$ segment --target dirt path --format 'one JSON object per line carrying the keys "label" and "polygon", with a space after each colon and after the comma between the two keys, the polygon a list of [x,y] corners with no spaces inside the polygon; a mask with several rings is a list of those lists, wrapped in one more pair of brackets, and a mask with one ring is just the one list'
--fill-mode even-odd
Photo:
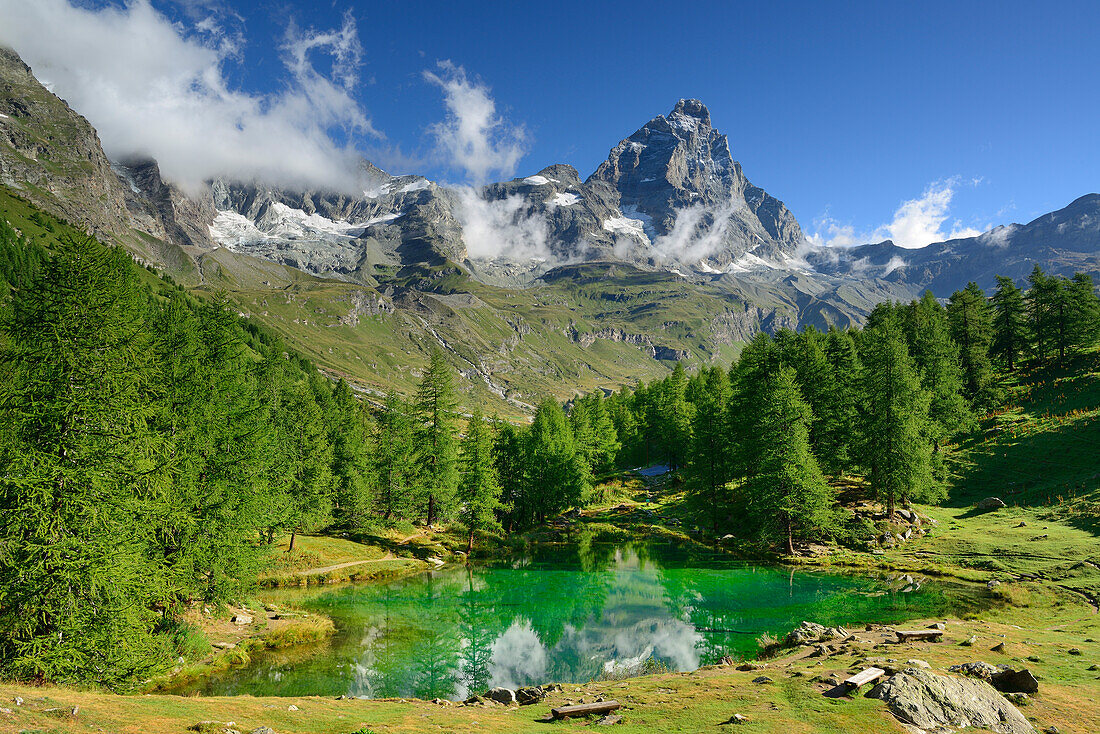
{"label": "dirt path", "polygon": [[346,562],[329,566],[304,570],[295,572],[295,575],[299,576],[322,575],[333,571],[364,564],[381,561],[392,560],[396,558],[392,553],[388,553],[383,558]]}

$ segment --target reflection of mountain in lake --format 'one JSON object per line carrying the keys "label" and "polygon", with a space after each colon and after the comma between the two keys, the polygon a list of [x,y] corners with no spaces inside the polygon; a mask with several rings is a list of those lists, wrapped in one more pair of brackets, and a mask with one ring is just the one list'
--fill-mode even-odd
{"label": "reflection of mountain in lake", "polygon": [[946,612],[952,605],[952,587],[929,584],[915,594],[889,593],[885,583],[846,576],[804,573],[770,567],[736,566],[719,557],[687,557],[671,546],[593,544],[589,538],[493,568],[447,569],[381,586],[351,586],[319,591],[284,592],[283,602],[312,607],[333,617],[340,631],[327,645],[259,657],[249,666],[177,692],[184,693],[276,695],[359,695],[373,697],[463,698],[496,685],[514,687],[550,682],[579,682],[634,667],[652,657],[677,670],[690,670],[725,655],[753,652],[758,634],[789,629],[805,618],[829,624],[857,621],[891,621]]}

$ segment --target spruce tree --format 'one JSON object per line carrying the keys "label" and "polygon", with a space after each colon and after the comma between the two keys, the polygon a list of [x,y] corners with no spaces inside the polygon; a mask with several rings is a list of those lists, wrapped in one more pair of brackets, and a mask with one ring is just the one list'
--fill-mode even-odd
{"label": "spruce tree", "polygon": [[454,393],[452,369],[439,349],[435,346],[432,350],[428,368],[422,380],[417,397],[417,407],[421,422],[420,437],[423,465],[423,488],[426,495],[426,523],[431,526],[438,516],[447,514],[451,508],[458,481],[455,415],[457,403]]}
{"label": "spruce tree", "polygon": [[501,529],[495,513],[502,508],[501,497],[502,490],[498,482],[493,459],[493,443],[489,428],[484,420],[480,409],[476,409],[468,422],[466,435],[461,444],[460,459],[460,478],[458,488],[458,497],[460,504],[460,519],[468,531],[467,559],[472,553],[475,533]]}
{"label": "spruce tree", "polygon": [[810,449],[809,434],[812,413],[800,394],[794,369],[782,367],[768,381],[762,393],[762,402],[755,427],[763,449],[760,455],[760,465],[749,484],[750,508],[765,537],[781,540],[788,554],[794,555],[794,537],[816,537],[831,524],[832,492],[825,480]]}
{"label": "spruce tree", "polygon": [[1077,272],[1066,286],[1066,299],[1069,307],[1068,340],[1070,347],[1076,351],[1090,347],[1096,342],[1100,325],[1100,307],[1092,277],[1085,273]]}
{"label": "spruce tree", "polygon": [[990,353],[1010,372],[1015,371],[1027,349],[1027,316],[1024,295],[1011,278],[997,275],[997,289],[992,297],[993,313],[993,336]]}
{"label": "spruce tree", "polygon": [[1035,356],[1041,361],[1045,360],[1055,341],[1054,334],[1055,330],[1054,317],[1058,295],[1058,284],[1056,279],[1047,276],[1039,266],[1035,265],[1028,278],[1029,288],[1025,296],[1027,307],[1029,324]]}

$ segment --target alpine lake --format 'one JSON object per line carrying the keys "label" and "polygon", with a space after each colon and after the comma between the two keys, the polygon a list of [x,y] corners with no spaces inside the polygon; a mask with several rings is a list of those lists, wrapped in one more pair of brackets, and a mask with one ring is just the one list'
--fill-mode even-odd
{"label": "alpine lake", "polygon": [[695,543],[603,542],[595,536],[571,543],[540,546],[525,556],[483,565],[447,567],[387,583],[277,590],[260,594],[260,602],[311,610],[330,616],[338,632],[325,642],[253,655],[251,663],[168,691],[181,695],[332,696],[442,698],[460,700],[495,686],[516,687],[554,682],[574,683],[656,669],[690,671],[726,657],[752,656],[758,649],[757,638],[766,632],[780,637],[806,619],[828,626],[896,622],[917,618],[956,616],[985,608],[991,601],[984,589],[935,579],[916,583],[894,576],[858,576],[739,562],[719,552],[701,552]]}

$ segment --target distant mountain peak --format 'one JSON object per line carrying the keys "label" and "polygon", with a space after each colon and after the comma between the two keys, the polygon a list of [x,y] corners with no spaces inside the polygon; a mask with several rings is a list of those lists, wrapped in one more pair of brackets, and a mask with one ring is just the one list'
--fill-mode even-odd
{"label": "distant mountain peak", "polygon": [[697,119],[707,127],[711,127],[711,118],[709,110],[704,103],[696,99],[680,99],[675,106],[669,116],[670,117],[678,115]]}

